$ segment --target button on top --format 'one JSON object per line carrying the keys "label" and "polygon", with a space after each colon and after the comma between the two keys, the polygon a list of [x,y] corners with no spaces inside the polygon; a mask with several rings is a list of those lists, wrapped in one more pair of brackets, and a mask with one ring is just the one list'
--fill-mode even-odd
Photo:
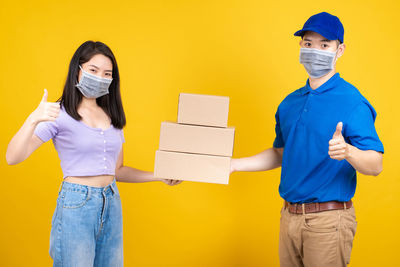
{"label": "button on top", "polygon": [[106,143],[106,140],[104,140],[104,143]]}
{"label": "button on top", "polygon": [[103,159],[104,160],[106,160],[105,156]]}
{"label": "button on top", "polygon": [[102,130],[101,134],[103,135],[104,133]]}

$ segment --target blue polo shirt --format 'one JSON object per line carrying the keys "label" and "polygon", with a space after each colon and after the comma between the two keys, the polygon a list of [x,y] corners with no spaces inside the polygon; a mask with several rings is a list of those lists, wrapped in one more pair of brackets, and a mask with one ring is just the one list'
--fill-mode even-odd
{"label": "blue polo shirt", "polygon": [[356,185],[356,170],[345,160],[339,161],[330,158],[328,154],[329,142],[335,131],[338,122],[343,122],[343,129],[342,134],[346,142],[362,150],[373,150],[384,153],[384,149],[375,129],[374,124],[376,112],[372,106],[355,87],[343,79],[337,73],[316,90],[311,89],[308,79],[305,86],[288,95],[280,104],[275,116],[276,120],[275,130],[276,134],[273,146],[277,148],[284,148],[280,186],[279,191],[282,198],[290,202],[299,203],[337,201],[348,201],[354,196]]}

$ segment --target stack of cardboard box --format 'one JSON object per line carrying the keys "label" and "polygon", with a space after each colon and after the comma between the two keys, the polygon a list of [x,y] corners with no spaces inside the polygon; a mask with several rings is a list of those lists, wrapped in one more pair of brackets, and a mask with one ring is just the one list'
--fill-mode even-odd
{"label": "stack of cardboard box", "polygon": [[156,151],[155,167],[154,172],[155,177],[182,180],[226,184],[229,182],[230,169],[230,162],[233,151],[235,129],[232,127],[227,127],[229,106],[229,97],[180,93],[179,97],[178,114],[178,122],[162,122],[161,126],[159,150]]}

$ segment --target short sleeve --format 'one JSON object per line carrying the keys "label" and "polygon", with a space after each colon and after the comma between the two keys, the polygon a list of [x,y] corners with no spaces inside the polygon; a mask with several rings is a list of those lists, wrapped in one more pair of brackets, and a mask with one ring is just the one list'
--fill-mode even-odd
{"label": "short sleeve", "polygon": [[382,143],[379,138],[374,125],[375,119],[377,114],[373,107],[367,102],[362,102],[357,105],[350,115],[348,121],[347,125],[344,125],[344,136],[350,144],[362,150],[373,150],[384,153],[384,148]]}
{"label": "short sleeve", "polygon": [[273,143],[273,147],[277,148],[281,148],[284,147],[284,142],[280,125],[279,114],[279,107],[275,115],[276,124],[275,125],[275,132],[276,136],[274,141]]}
{"label": "short sleeve", "polygon": [[34,134],[40,138],[43,142],[46,142],[56,136],[58,132],[58,126],[56,121],[42,121],[44,122],[40,122],[36,127],[34,131]]}
{"label": "short sleeve", "polygon": [[121,135],[121,139],[122,143],[125,143],[124,133],[122,129],[121,128],[120,135]]}

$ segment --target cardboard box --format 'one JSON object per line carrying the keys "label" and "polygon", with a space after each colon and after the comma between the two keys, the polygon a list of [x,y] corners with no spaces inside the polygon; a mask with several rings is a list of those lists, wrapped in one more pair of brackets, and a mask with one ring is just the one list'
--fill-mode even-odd
{"label": "cardboard box", "polygon": [[188,124],[209,126],[220,127],[227,127],[228,120],[229,102],[229,97],[223,96],[218,96],[204,95],[194,94],[180,93],[179,97],[178,112],[178,123]]}
{"label": "cardboard box", "polygon": [[175,152],[170,152],[158,150],[156,152],[154,175],[155,177],[179,180],[224,184],[229,184],[230,166],[231,157],[204,155]]}
{"label": "cardboard box", "polygon": [[162,122],[161,124],[159,149],[166,151],[182,152],[202,154],[222,156],[232,156],[234,141],[234,137],[235,129],[231,127],[225,128],[214,127],[198,126],[168,122]]}

